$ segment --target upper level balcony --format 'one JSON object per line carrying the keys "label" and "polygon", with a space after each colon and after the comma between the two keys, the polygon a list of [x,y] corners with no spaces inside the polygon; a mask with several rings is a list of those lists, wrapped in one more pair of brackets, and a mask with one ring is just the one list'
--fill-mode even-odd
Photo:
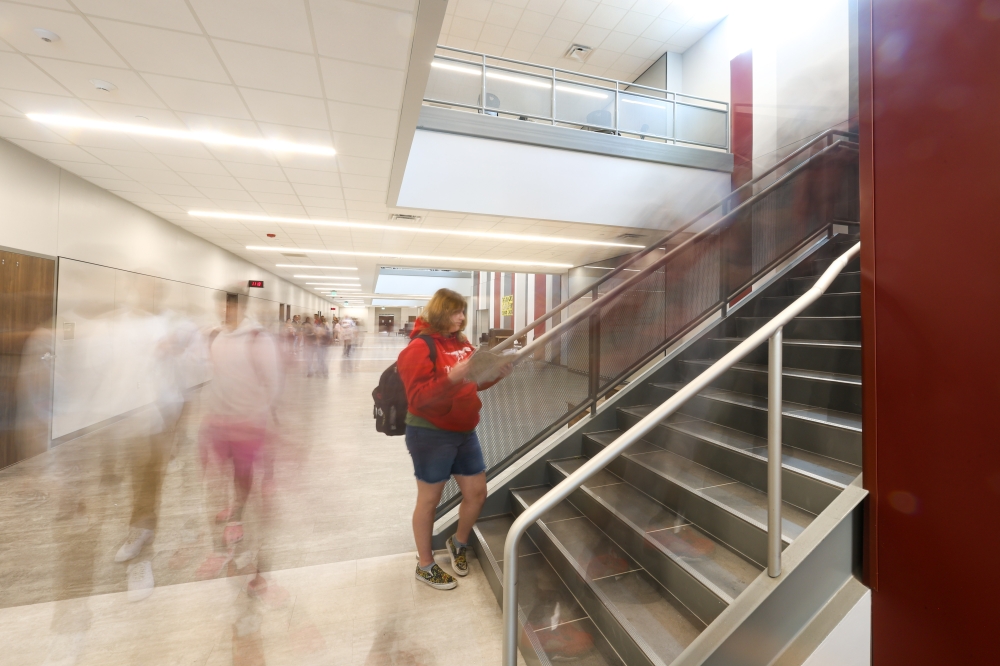
{"label": "upper level balcony", "polygon": [[463,110],[488,116],[503,117],[654,142],[699,148],[719,152],[729,152],[729,103],[631,83],[439,45],[433,61],[423,105]]}

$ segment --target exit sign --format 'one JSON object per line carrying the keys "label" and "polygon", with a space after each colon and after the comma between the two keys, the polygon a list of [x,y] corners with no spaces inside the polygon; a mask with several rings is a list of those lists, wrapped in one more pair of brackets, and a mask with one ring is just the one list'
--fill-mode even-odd
{"label": "exit sign", "polygon": [[263,280],[249,280],[247,285],[251,288],[263,288],[264,284]]}

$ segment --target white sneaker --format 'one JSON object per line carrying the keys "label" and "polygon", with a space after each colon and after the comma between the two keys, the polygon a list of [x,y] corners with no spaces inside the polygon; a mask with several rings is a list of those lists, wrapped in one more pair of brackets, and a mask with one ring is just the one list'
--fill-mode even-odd
{"label": "white sneaker", "polygon": [[115,562],[124,562],[134,558],[138,555],[144,545],[153,538],[154,532],[153,530],[142,528],[132,528],[125,542],[118,551],[115,557]]}
{"label": "white sneaker", "polygon": [[153,593],[154,587],[154,581],[152,569],[150,561],[146,560],[130,565],[127,569],[127,580],[128,586],[127,599],[131,602],[137,602],[146,599]]}

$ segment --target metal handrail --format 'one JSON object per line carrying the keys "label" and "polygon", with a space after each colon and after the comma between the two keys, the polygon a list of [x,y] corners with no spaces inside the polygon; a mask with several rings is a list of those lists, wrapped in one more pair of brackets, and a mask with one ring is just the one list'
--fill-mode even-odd
{"label": "metal handrail", "polygon": [[859,242],[835,260],[807,292],[642,419],[547,493],[525,509],[515,520],[508,532],[504,547],[503,563],[503,623],[502,666],[517,666],[518,615],[517,610],[518,546],[527,528],[657,426],[715,380],[767,340],[769,344],[768,379],[768,567],[768,576],[779,577],[781,570],[781,493],[782,347],[783,327],[819,298],[860,250]]}
{"label": "metal handrail", "polygon": [[[632,255],[624,262],[577,293],[545,313],[491,349],[492,353],[498,353],[509,347],[529,332],[581,299],[594,293],[597,287],[623,272],[639,260],[672,240],[678,235],[739,195],[745,190],[757,184],[819,142],[831,136],[840,136],[856,140],[858,135],[840,130],[830,129],[818,135],[779,161],[759,175],[738,188],[683,225],[669,232],[659,240]],[[732,215],[766,194],[781,181],[777,181],[762,191],[750,197],[710,226],[712,230]],[[655,264],[624,281],[619,287],[632,286],[648,275]],[[573,317],[574,323],[593,310],[604,305],[595,299]],[[551,340],[550,334],[568,327],[569,321],[558,324],[545,334]],[[780,178],[786,178],[815,157],[815,154]],[[621,292],[617,288],[602,296],[601,301]],[[828,150],[838,145],[848,145],[846,141],[837,141],[823,150]],[[656,263],[664,262],[677,248]]]}

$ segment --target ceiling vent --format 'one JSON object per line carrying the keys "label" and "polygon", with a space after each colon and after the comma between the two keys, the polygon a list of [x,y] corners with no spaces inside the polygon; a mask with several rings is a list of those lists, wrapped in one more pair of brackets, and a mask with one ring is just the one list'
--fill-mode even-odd
{"label": "ceiling vent", "polygon": [[420,216],[409,214],[392,214],[390,218],[392,220],[406,221],[415,222],[420,220],[422,218]]}
{"label": "ceiling vent", "polygon": [[286,253],[282,253],[282,256],[293,258],[307,258],[307,254]]}
{"label": "ceiling vent", "polygon": [[565,55],[565,57],[581,62],[585,62],[591,53],[593,49],[589,46],[577,44],[573,44],[568,50]]}
{"label": "ceiling vent", "polygon": [[621,239],[630,239],[628,240],[640,238],[644,236],[639,234],[633,233],[624,233],[615,237]]}

